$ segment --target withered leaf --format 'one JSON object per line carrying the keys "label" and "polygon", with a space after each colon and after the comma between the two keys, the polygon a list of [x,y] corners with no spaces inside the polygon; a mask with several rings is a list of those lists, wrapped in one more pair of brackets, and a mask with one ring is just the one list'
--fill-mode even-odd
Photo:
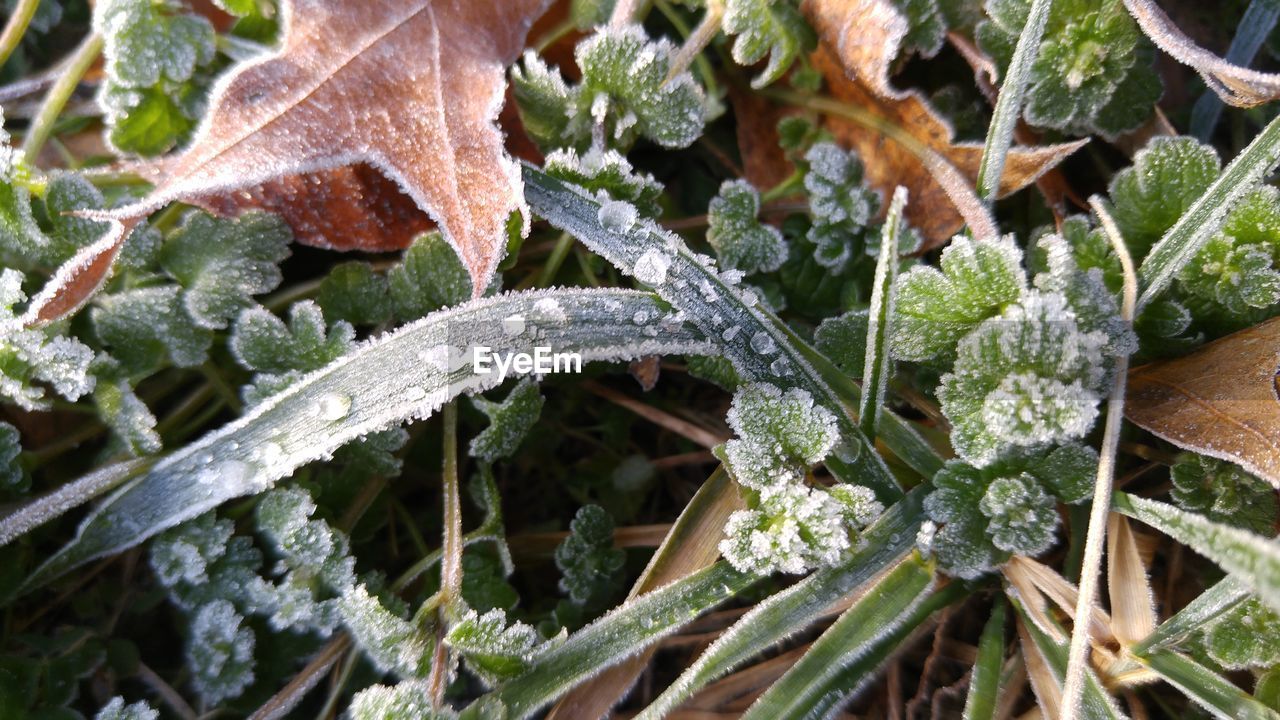
{"label": "withered leaf", "polygon": [[[811,58],[828,83],[832,97],[843,105],[860,110],[866,119],[858,122],[838,113],[826,113],[824,124],[842,146],[855,150],[864,164],[867,183],[888,196],[897,185],[907,186],[912,200],[905,217],[925,236],[925,249],[943,244],[966,223],[979,235],[995,235],[995,223],[973,190],[983,150],[980,142],[955,142],[952,128],[917,91],[906,91],[899,99],[877,96],[871,89],[846,75],[845,69],[830,50],[822,46]],[[1034,147],[1015,145],[1008,154],[998,194],[1002,198],[1027,186],[1086,143],[1087,139],[1074,142]]]}
{"label": "withered leaf", "polygon": [[[104,219],[123,220],[141,217],[168,203],[257,185],[278,177],[365,162],[387,174],[437,223],[463,260],[479,293],[485,286],[505,247],[507,219],[514,210],[526,215],[518,166],[504,151],[502,134],[494,123],[503,102],[505,68],[521,49],[528,27],[546,6],[548,0],[362,0],[358,2],[291,0],[280,4],[284,38],[278,51],[235,67],[213,90],[205,119],[186,151],[161,163],[161,178],[150,195],[138,202],[100,215]],[[71,297],[98,285],[106,273],[93,277],[103,255],[116,250],[99,243],[72,259],[58,284],[52,283],[33,301],[28,320],[51,320],[50,306],[77,308],[89,296]]]}
{"label": "withered leaf", "polygon": [[902,99],[908,94],[892,87],[889,82],[890,69],[910,28],[906,17],[888,0],[802,0],[801,9],[818,34],[824,45],[831,49],[850,76],[879,96]]}
{"label": "withered leaf", "polygon": [[1236,463],[1280,488],[1280,397],[1277,393],[1276,375],[1280,367],[1280,317],[1215,341],[1183,358],[1148,364],[1130,371],[1125,408],[1126,417],[1135,424],[1184,449]]}

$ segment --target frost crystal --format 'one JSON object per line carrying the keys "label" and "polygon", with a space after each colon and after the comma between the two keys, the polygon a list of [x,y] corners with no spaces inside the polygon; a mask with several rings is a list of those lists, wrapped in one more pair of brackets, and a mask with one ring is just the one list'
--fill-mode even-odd
{"label": "frost crystal", "polygon": [[625,561],[625,552],[614,547],[613,538],[614,523],[612,517],[599,505],[587,505],[580,508],[570,526],[570,533],[555,550],[555,561],[562,574],[560,587],[577,605],[586,605],[596,600],[605,599],[620,587],[622,565]]}
{"label": "frost crystal", "polygon": [[545,400],[540,393],[538,384],[531,379],[525,378],[518,383],[500,404],[478,397],[471,398],[472,404],[489,418],[491,424],[471,441],[469,451],[472,456],[490,463],[512,455],[538,420]]}
{"label": "frost crystal", "polygon": [[894,323],[891,328],[890,346],[895,358],[909,361],[946,363],[954,359],[957,342],[984,320],[997,316],[1007,307],[1021,300],[1028,287],[1022,266],[1022,254],[1011,237],[985,241],[975,241],[959,235],[942,251],[939,269],[918,265],[899,278],[895,286],[896,298]]}
{"label": "frost crystal", "polygon": [[209,566],[226,553],[228,543],[235,529],[231,520],[219,519],[212,513],[208,513],[163,534],[152,544],[150,560],[152,568],[161,584],[172,591],[182,584],[195,585],[207,583]]}
{"label": "frost crystal", "polygon": [[446,636],[445,642],[464,657],[468,667],[479,677],[490,686],[523,673],[540,650],[541,638],[533,627],[517,621],[508,625],[506,613],[499,609],[493,609],[481,615],[474,610],[468,610]]}
{"label": "frost crystal", "polygon": [[592,142],[592,127],[601,127],[610,144],[626,148],[640,135],[664,147],[677,148],[687,147],[702,133],[704,122],[704,99],[702,91],[688,71],[668,79],[673,47],[667,40],[651,41],[639,25],[620,28],[603,27],[579,44],[574,55],[583,77],[579,85],[569,88],[556,71],[550,69],[532,51],[525,54],[520,65],[512,71],[512,83],[526,131],[546,149],[569,147],[584,151]]}
{"label": "frost crystal", "polygon": [[206,361],[212,342],[212,332],[197,325],[189,315],[181,300],[181,289],[173,285],[132,289],[103,296],[96,300],[90,314],[96,335],[131,374],[152,371],[167,360],[178,367],[195,367]]}
{"label": "frost crystal", "polygon": [[12,307],[27,298],[22,289],[23,273],[6,268],[0,271],[0,395],[26,410],[47,409],[51,404],[44,385],[50,387],[59,395],[69,400],[75,400],[93,389],[95,381],[88,371],[94,356],[93,350],[70,337],[54,334],[53,330],[24,328],[18,321]]}
{"label": "frost crystal", "polygon": [[351,632],[357,643],[380,670],[394,673],[403,678],[423,677],[428,669],[434,645],[431,636],[418,629],[410,622],[391,612],[361,584],[349,587],[338,601],[343,622]]}
{"label": "frost crystal", "polygon": [[99,354],[91,367],[96,379],[93,398],[100,417],[112,430],[117,438],[133,456],[157,453],[162,447],[161,439],[155,429],[156,418],[134,391],[119,363],[105,354]]}
{"label": "frost crystal", "polygon": [[796,574],[836,563],[851,546],[849,527],[845,521],[846,505],[826,491],[807,487],[797,482],[761,490],[757,508],[733,512],[725,528],[726,537],[719,546],[723,555],[736,569],[761,574],[780,572]]}
{"label": "frost crystal", "polygon": [[1220,161],[1215,150],[1189,137],[1156,137],[1134,156],[1132,166],[1116,173],[1108,187],[1115,220],[1136,261],[1140,261],[1150,248],[1209,187],[1220,173]]}
{"label": "frost crystal", "polygon": [[856,378],[862,378],[866,349],[866,342],[869,326],[869,312],[865,309],[855,309],[841,315],[827,318],[821,322],[815,332],[815,347],[847,375]]}
{"label": "frost crystal", "polygon": [[160,714],[143,700],[126,706],[123,697],[116,696],[98,711],[93,720],[158,720]]}
{"label": "frost crystal", "polygon": [[879,194],[863,185],[863,167],[856,155],[845,151],[831,142],[821,142],[812,146],[804,157],[809,166],[804,178],[804,185],[809,194],[813,223],[806,238],[816,246],[814,257],[817,262],[835,272],[841,271],[851,260],[865,251],[868,245],[866,238],[868,224],[880,209]]}
{"label": "frost crystal", "polygon": [[1240,328],[1258,323],[1276,314],[1280,303],[1280,207],[1280,190],[1264,185],[1250,193],[1232,210],[1220,232],[1213,236],[1178,275],[1179,285],[1202,322],[1220,324],[1226,328]]}
{"label": "frost crystal", "polygon": [[998,478],[989,485],[979,504],[980,511],[989,518],[988,531],[994,545],[1002,550],[1028,555],[1035,555],[1049,548],[1054,540],[1054,532],[1058,518],[1052,498],[1033,477],[1024,473],[1014,477]]}
{"label": "frost crystal", "polygon": [[228,346],[235,359],[245,368],[258,371],[253,384],[245,387],[243,392],[247,405],[253,405],[290,385],[304,373],[322,368],[352,348],[355,330],[345,321],[336,321],[327,331],[321,310],[312,301],[301,301],[291,306],[288,325],[260,305],[242,311],[234,324]]}
{"label": "frost crystal", "polygon": [[19,431],[8,423],[0,422],[0,491],[17,494],[25,492],[30,487],[30,482],[24,469],[18,458],[22,451]]}
{"label": "frost crystal", "polygon": [[190,635],[187,646],[187,667],[194,672],[190,683],[205,704],[215,705],[240,696],[254,680],[254,654],[255,639],[251,628],[240,626],[244,619],[227,600],[215,600],[200,607],[192,618]]}
{"label": "frost crystal", "polygon": [[333,529],[324,520],[310,519],[317,507],[306,490],[294,487],[275,489],[265,494],[257,507],[257,520],[260,531],[271,540],[281,554],[284,567],[321,578],[330,588],[341,589],[354,584],[354,562],[348,553],[348,541],[345,535]]}
{"label": "frost crystal", "polygon": [[404,681],[393,687],[373,685],[359,692],[353,697],[347,713],[350,720],[452,720],[457,715],[446,708],[434,709],[430,703],[431,693],[425,681]]}
{"label": "frost crystal", "polygon": [[707,240],[716,251],[721,267],[736,269],[748,274],[778,270],[787,258],[788,247],[779,230],[758,220],[760,198],[754,187],[742,179],[723,183],[717,196],[709,204]]}
{"label": "frost crystal", "polygon": [[556,150],[546,156],[544,170],[547,174],[582,187],[594,193],[604,193],[614,200],[630,203],[645,217],[656,217],[660,212],[658,201],[664,186],[651,175],[637,172],[622,154],[614,150],[602,150],[594,147],[580,156],[573,148]]}
{"label": "frost crystal", "polygon": [[802,52],[807,53],[816,46],[816,37],[791,0],[727,0],[721,25],[725,33],[735,37],[732,49],[732,56],[735,62],[745,67],[753,66],[769,54],[769,63],[751,83],[756,88],[764,87],[782,77]]}
{"label": "frost crystal", "polygon": [[838,439],[835,416],[825,408],[815,404],[811,395],[803,389],[793,388],[784,392],[773,385],[758,383],[740,387],[725,419],[738,437],[727,442],[724,447],[724,453],[737,480],[746,487],[760,489],[794,480],[802,476],[807,467],[825,458]]}
{"label": "frost crystal", "polygon": [[[1160,81],[1152,67],[1153,49],[1119,0],[1066,0],[1053,3],[1028,84],[1025,118],[1034,125],[1058,129],[1077,134],[1099,133],[1111,139],[1142,124],[1161,95]],[[1030,0],[986,0],[988,19],[977,26],[976,37],[982,49],[992,55],[999,67],[1008,67],[1031,6]]]}

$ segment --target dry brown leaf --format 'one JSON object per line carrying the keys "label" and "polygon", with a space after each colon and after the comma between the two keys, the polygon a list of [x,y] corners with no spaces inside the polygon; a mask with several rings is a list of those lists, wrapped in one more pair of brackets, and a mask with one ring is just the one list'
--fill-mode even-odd
{"label": "dry brown leaf", "polygon": [[902,42],[910,28],[906,18],[889,0],[802,0],[801,10],[817,32],[824,45],[832,50],[851,76],[878,95],[901,100],[910,94],[896,89],[889,84],[890,66],[898,55]]}
{"label": "dry brown leaf", "polygon": [[[547,0],[362,0],[358,2],[291,0],[282,4],[283,41],[279,51],[239,65],[219,82],[211,94],[208,114],[187,150],[161,164],[161,178],[152,193],[139,202],[96,216],[117,221],[141,217],[173,201],[255,186],[283,175],[312,172],[365,161],[388,175],[437,222],[466,265],[477,293],[483,290],[505,247],[507,218],[515,210],[525,214],[519,168],[504,151],[503,136],[494,123],[503,104],[506,67],[521,49],[528,27],[547,5]],[[51,320],[53,306],[77,308],[104,277],[101,258],[116,251],[116,245],[98,242],[72,260],[33,302],[28,320]]]}
{"label": "dry brown leaf", "polygon": [[1199,46],[1176,26],[1166,13],[1151,0],[1124,0],[1125,6],[1154,43],[1173,58],[1197,71],[1207,84],[1225,103],[1238,107],[1252,107],[1280,98],[1280,74],[1264,73],[1233,64]]}
{"label": "dry brown leaf", "polygon": [[758,94],[741,87],[731,85],[728,93],[736,124],[736,134],[745,179],[758,189],[767,190],[786,180],[795,171],[794,167],[779,144],[778,123],[791,112],[787,107],[773,103]]}
{"label": "dry brown leaf", "polygon": [[1130,371],[1124,414],[1130,421],[1177,446],[1236,463],[1280,488],[1280,397],[1277,393],[1276,375],[1280,365],[1280,317],[1215,341],[1184,358],[1148,364]]}
{"label": "dry brown leaf", "polygon": [[1155,629],[1157,622],[1153,598],[1145,567],[1140,556],[1135,536],[1126,517],[1113,511],[1108,517],[1107,548],[1108,571],[1108,593],[1112,618],[1111,629],[1122,645],[1130,646],[1145,638]]}
{"label": "dry brown leaf", "polygon": [[[866,168],[865,181],[887,196],[898,184],[907,187],[912,200],[905,213],[910,223],[925,236],[925,249],[943,244],[966,223],[980,236],[994,233],[995,224],[973,190],[983,150],[981,143],[953,141],[953,129],[916,91],[906,92],[901,99],[877,97],[870,89],[849,78],[830,50],[821,47],[812,57],[815,66],[823,73],[834,99],[870,117],[861,122],[835,113],[826,113],[824,124],[842,146],[855,150]],[[1039,147],[1015,146],[1009,150],[999,192],[1001,198],[1027,186],[1086,143],[1085,139],[1074,142]]]}

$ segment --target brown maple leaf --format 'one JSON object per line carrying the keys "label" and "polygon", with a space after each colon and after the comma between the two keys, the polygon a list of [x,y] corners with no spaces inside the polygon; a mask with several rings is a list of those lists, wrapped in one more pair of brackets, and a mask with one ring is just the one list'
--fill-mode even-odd
{"label": "brown maple leaf", "polygon": [[[548,0],[289,0],[282,4],[283,42],[279,51],[242,64],[222,79],[211,94],[208,113],[187,150],[160,163],[160,179],[151,193],[139,202],[95,216],[126,223],[172,202],[255,186],[283,175],[313,172],[364,161],[393,179],[418,206],[435,219],[465,264],[477,293],[484,289],[505,248],[507,219],[516,210],[527,216],[518,166],[504,152],[502,132],[493,124],[503,103],[506,67],[521,49],[530,23],[544,10]],[[72,259],[32,303],[27,321],[49,321],[80,306],[105,277],[125,235],[120,226]]]}
{"label": "brown maple leaf", "polygon": [[1179,447],[1238,464],[1280,488],[1280,395],[1277,391],[1277,372],[1280,368],[1280,317],[1215,341],[1186,357],[1140,366],[1129,373],[1124,415],[1132,422]]}

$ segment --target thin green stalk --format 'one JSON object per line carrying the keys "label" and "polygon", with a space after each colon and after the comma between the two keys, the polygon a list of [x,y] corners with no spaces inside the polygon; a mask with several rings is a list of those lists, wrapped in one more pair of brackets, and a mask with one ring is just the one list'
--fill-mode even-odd
{"label": "thin green stalk", "polygon": [[1053,0],[1033,0],[1022,32],[1017,43],[1012,59],[1005,73],[986,138],[978,173],[977,190],[979,196],[986,201],[992,203],[998,194],[1006,158],[1012,143],[1014,129],[1020,114],[1024,95],[1038,52]]}
{"label": "thin green stalk", "polygon": [[865,436],[873,442],[876,437],[887,388],[887,381],[893,362],[888,353],[889,326],[893,318],[894,308],[892,287],[899,267],[898,246],[903,213],[907,200],[907,190],[899,185],[894,192],[883,229],[878,257],[873,281],[864,362],[863,385],[859,408],[859,426]]}
{"label": "thin green stalk", "polygon": [[19,4],[13,11],[0,36],[0,67],[6,62],[21,42],[39,5],[40,0],[20,0]]}
{"label": "thin green stalk", "polygon": [[537,282],[537,287],[549,287],[553,282],[564,261],[572,250],[574,246],[575,240],[569,233],[562,233],[556,243],[544,266]]}
{"label": "thin green stalk", "polygon": [[544,52],[550,47],[562,38],[578,29],[575,19],[570,15],[543,34],[532,46],[535,51],[540,54]]}
{"label": "thin green stalk", "polygon": [[461,599],[463,534],[462,530],[458,473],[457,402],[450,402],[444,406],[442,414],[444,433],[442,490],[443,494],[443,532],[441,574],[441,588],[447,605],[454,605]]}
{"label": "thin green stalk", "polygon": [[103,36],[95,32],[86,37],[74,53],[65,70],[47,94],[37,115],[32,122],[24,139],[22,151],[28,160],[33,163],[51,134],[55,123],[83,77],[98,57],[103,47]]}
{"label": "thin green stalk", "polygon": [[799,170],[795,170],[786,178],[773,187],[761,193],[761,201],[762,205],[799,193],[803,191],[803,183],[804,173]]}
{"label": "thin green stalk", "polygon": [[[1068,653],[1068,663],[1063,692],[1063,720],[1076,720],[1084,713],[1083,701],[1086,676],[1088,669],[1089,623],[1083,620],[1092,616],[1097,601],[1099,578],[1114,476],[1114,469],[1123,417],[1125,389],[1129,362],[1127,354],[1116,357],[1113,383],[1108,401],[1107,414],[1085,544],[1077,601],[1074,616],[1077,620],[1073,627]],[[1099,197],[1094,195],[1090,202],[1121,264],[1124,276],[1121,315],[1126,324],[1132,325],[1137,299],[1137,279],[1127,247],[1114,222]]]}
{"label": "thin green stalk", "polygon": [[1003,597],[996,597],[991,613],[980,638],[977,659],[972,670],[967,698],[963,713],[963,720],[991,720],[995,717],[1000,688],[1005,649],[1005,630],[1007,607]]}

